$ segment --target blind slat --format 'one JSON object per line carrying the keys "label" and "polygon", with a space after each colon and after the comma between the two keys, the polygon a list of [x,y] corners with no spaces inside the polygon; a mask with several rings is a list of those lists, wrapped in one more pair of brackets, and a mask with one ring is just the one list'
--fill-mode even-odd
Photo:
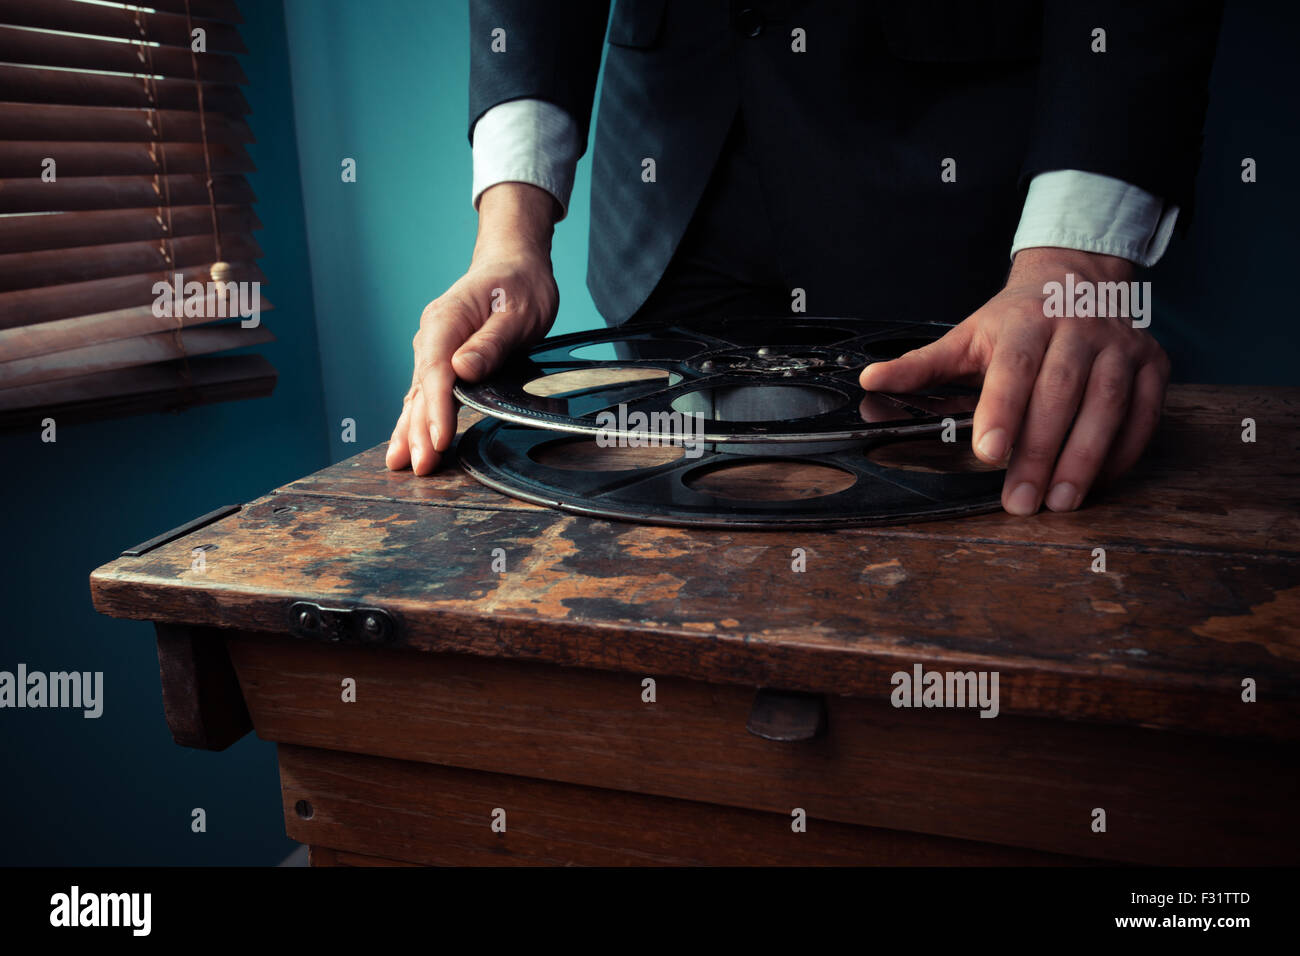
{"label": "blind slat", "polygon": [[[155,207],[163,204],[178,205],[199,205],[209,203],[205,177],[194,173],[168,176],[60,177],[56,182],[46,183],[36,179],[0,179],[0,213],[29,213],[55,211]],[[256,200],[252,190],[242,176],[215,175],[213,185],[214,200],[220,204],[251,204]]]}
{"label": "blind slat", "polygon": [[[163,76],[194,79],[193,65],[189,50],[161,47],[145,49],[135,44],[41,32],[15,27],[0,26],[0,62],[131,73],[152,72]],[[218,53],[197,54],[199,80],[242,85],[248,80],[235,57]]]}
{"label": "blind slat", "polygon": [[45,383],[78,376],[265,344],[276,339],[266,325],[244,328],[235,323],[200,327],[157,333],[72,349],[27,359],[0,362],[0,389]]}
{"label": "blind slat", "polygon": [[[153,12],[82,3],[77,0],[0,0],[0,24],[55,30],[142,41],[151,41],[166,45],[191,48],[191,35],[184,13]],[[209,19],[191,13],[192,28],[205,30],[205,45],[207,50],[242,54],[247,52],[236,26]]]}
{"label": "blind slat", "polygon": [[37,426],[48,416],[60,424],[102,419],[153,411],[170,411],[198,404],[267,396],[273,392],[277,376],[271,364],[259,354],[228,356],[212,356],[111,371],[47,384],[0,391],[0,426],[7,429]]}
{"label": "blind slat", "polygon": [[[150,304],[67,318],[43,323],[0,330],[0,354],[12,359],[33,357],[70,349],[184,327],[198,326],[219,320],[202,316],[183,316],[175,318],[155,315]],[[261,313],[273,311],[274,305],[264,296],[261,301]],[[215,301],[209,301],[204,314],[216,314]]]}
{"label": "blind slat", "polygon": [[217,254],[214,235],[208,234],[174,239],[169,242],[147,241],[97,245],[77,248],[15,253],[0,256],[0,293],[18,290],[57,286],[111,277],[198,266],[221,258],[227,261],[255,261],[263,252],[250,234],[222,234],[221,239],[221,255]]}
{"label": "blind slat", "polygon": [[[174,237],[209,234],[212,229],[212,215],[209,206],[170,207],[170,212],[160,209],[104,210],[0,217],[0,255],[26,251],[33,252],[43,250],[164,238],[169,224]],[[251,232],[262,227],[251,206],[217,206],[218,225],[222,233]]]}
{"label": "blind slat", "polygon": [[[5,64],[0,64],[0,101],[75,105],[173,109],[198,111],[197,85],[187,78],[159,79],[151,89],[138,77]],[[204,110],[232,115],[246,115],[250,108],[238,86],[203,83]]]}
{"label": "blind slat", "polygon": [[[256,171],[244,144],[253,141],[241,86],[248,81],[236,56],[245,52],[236,0],[143,0],[139,4],[85,3],[75,0],[0,0],[0,429],[55,417],[60,423],[270,394],[276,372],[261,355],[215,355],[274,340],[265,326],[243,327],[241,313],[271,311],[259,288],[267,281],[255,261],[263,254],[251,230],[261,227],[250,206],[256,200],[243,174]],[[230,287],[223,289],[209,280],[215,259],[229,264]],[[191,53],[191,28],[204,30],[205,53]],[[170,301],[177,282],[181,301]]]}
{"label": "blind slat", "polygon": [[[189,111],[140,109],[116,107],[94,107],[0,102],[0,140],[101,141],[124,142],[200,142],[202,126],[199,113]],[[243,120],[205,111],[206,135],[209,143],[247,143],[253,141],[253,133]]]}
{"label": "blind slat", "polygon": [[[109,278],[42,288],[0,292],[0,328],[8,328],[139,305],[151,304],[156,297],[151,289],[156,282],[172,282],[175,272],[181,272],[185,281],[208,282],[210,262],[200,266]],[[232,262],[232,280],[265,282],[265,276],[255,264]]]}
{"label": "blind slat", "polygon": [[[206,172],[204,150],[201,143],[161,143],[16,141],[5,143],[0,153],[0,179],[42,175],[46,158],[55,160],[56,175],[78,177],[116,175],[151,174],[165,169],[170,173],[202,173]],[[256,168],[245,148],[239,144],[209,143],[208,155],[213,173],[232,174],[253,172]]]}
{"label": "blind slat", "polygon": [[[192,16],[220,20],[236,24],[244,22],[235,0],[189,0],[189,9]],[[183,15],[186,11],[186,0],[143,0],[138,5]]]}

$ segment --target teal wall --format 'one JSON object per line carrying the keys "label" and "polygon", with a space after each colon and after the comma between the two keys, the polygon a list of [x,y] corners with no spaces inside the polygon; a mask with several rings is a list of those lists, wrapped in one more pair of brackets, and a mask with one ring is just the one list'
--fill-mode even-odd
{"label": "teal wall", "polygon": [[[285,0],[295,108],[332,453],[336,459],[389,439],[412,375],[412,342],[423,308],[465,272],[473,247],[477,218],[470,202],[472,163],[468,136],[468,5],[462,0]],[[552,256],[561,293],[558,331],[574,331],[603,325],[585,286],[591,160],[583,157],[568,216],[558,227]],[[343,445],[339,423],[345,417],[357,421],[357,445]],[[345,156],[357,160],[357,182],[342,183],[340,164]]]}
{"label": "teal wall", "polygon": [[[0,710],[0,831],[0,865],[273,864],[295,846],[284,836],[274,745],[249,736],[222,754],[176,747],[164,722],[153,630],[148,623],[108,619],[91,608],[87,576],[123,549],[224,504],[243,502],[326,464],[328,453],[282,11],[279,2],[245,2],[242,33],[251,51],[243,59],[256,143],[249,149],[259,171],[248,178],[258,198],[266,292],[277,308],[263,317],[279,340],[258,350],[276,366],[280,379],[272,397],[98,423],[58,426],[57,443],[43,444],[37,429],[0,435],[3,482],[0,669],[104,671],[104,716],[85,720],[77,710]],[[192,834],[189,815],[196,806],[207,810],[207,833]]]}

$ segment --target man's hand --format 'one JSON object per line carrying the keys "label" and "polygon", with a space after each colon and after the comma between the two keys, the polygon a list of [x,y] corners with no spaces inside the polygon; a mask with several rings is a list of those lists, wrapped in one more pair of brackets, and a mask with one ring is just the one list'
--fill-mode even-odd
{"label": "man's hand", "polygon": [[497,368],[512,349],[543,338],[555,320],[559,296],[550,261],[550,242],[557,208],[552,195],[536,187],[520,183],[501,183],[486,190],[480,198],[478,235],[472,261],[467,273],[424,309],[414,342],[414,375],[387,451],[386,465],[396,471],[410,466],[417,475],[432,473],[455,436],[457,414],[452,389],[457,377],[473,383]]}
{"label": "man's hand", "polygon": [[1129,282],[1134,269],[1126,259],[1056,248],[1033,248],[1017,253],[1004,290],[936,342],[893,360],[870,365],[861,373],[861,387],[870,391],[910,392],[952,380],[984,386],[973,420],[972,443],[976,456],[991,464],[1009,464],[1001,498],[1006,512],[1031,516],[1044,504],[1053,511],[1075,510],[1097,478],[1111,479],[1135,464],[1159,421],[1170,368],[1168,357],[1151,336],[1133,328],[1129,318],[1044,317],[1044,284],[1074,273],[1076,282]]}

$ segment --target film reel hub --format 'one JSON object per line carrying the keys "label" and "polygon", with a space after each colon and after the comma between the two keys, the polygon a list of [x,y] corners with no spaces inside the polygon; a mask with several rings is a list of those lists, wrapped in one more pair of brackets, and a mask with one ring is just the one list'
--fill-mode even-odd
{"label": "film reel hub", "polygon": [[720,373],[765,376],[796,377],[816,369],[839,369],[860,368],[866,364],[865,357],[840,350],[807,348],[799,349],[764,346],[753,346],[704,354],[688,362],[689,366],[702,374]]}

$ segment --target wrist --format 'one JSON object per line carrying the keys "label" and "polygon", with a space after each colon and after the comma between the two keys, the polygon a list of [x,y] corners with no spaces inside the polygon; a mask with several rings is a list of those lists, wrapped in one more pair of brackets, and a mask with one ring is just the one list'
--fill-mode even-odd
{"label": "wrist", "polygon": [[1135,265],[1130,261],[1121,257],[1060,247],[1029,247],[1016,253],[1006,282],[1007,286],[1053,280],[1060,281],[1069,273],[1097,281],[1131,281],[1135,272]]}
{"label": "wrist", "polygon": [[516,254],[539,255],[549,260],[554,224],[559,213],[558,204],[549,192],[527,183],[503,182],[490,187],[481,194],[479,205],[479,222],[474,254],[475,261],[487,255]]}

